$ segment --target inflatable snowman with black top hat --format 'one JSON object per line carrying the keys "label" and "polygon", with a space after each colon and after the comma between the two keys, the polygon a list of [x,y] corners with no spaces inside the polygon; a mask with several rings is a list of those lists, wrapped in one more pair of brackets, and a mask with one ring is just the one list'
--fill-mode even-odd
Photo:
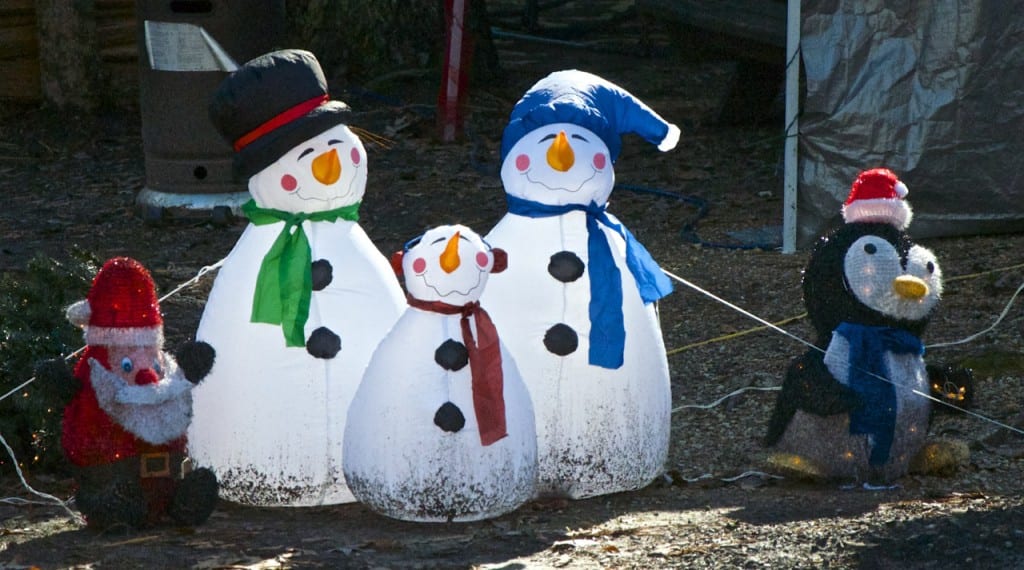
{"label": "inflatable snowman with black top hat", "polygon": [[494,517],[515,509],[533,495],[537,468],[535,421],[529,394],[491,319],[478,300],[491,275],[505,269],[505,252],[488,246],[476,233],[462,225],[432,228],[393,257],[392,263],[405,280],[409,307],[374,353],[349,411],[344,443],[345,477],[357,498],[377,511],[397,519],[426,522],[469,521]]}
{"label": "inflatable snowman with black top hat", "polygon": [[507,251],[513,261],[507,271],[493,277],[482,298],[507,342],[533,398],[537,420],[540,495],[579,498],[640,488],[652,481],[663,469],[669,445],[671,395],[669,370],[655,303],[673,288],[650,254],[606,208],[615,182],[613,165],[621,149],[621,134],[634,133],[666,152],[678,143],[679,130],[621,87],[582,70],[557,71],[536,83],[515,106],[503,134],[501,174],[509,211],[486,237],[488,242]]}
{"label": "inflatable snowman with black top hat", "polygon": [[770,462],[780,467],[813,476],[884,485],[907,473],[911,461],[924,445],[930,415],[929,384],[920,337],[942,293],[942,273],[933,252],[913,242],[905,231],[913,216],[906,199],[907,187],[888,169],[865,170],[856,179],[842,211],[845,224],[821,238],[812,252],[803,279],[804,298],[810,320],[817,334],[816,349],[809,350],[790,364],[769,425],[766,443],[775,449]]}
{"label": "inflatable snowman with black top hat", "polygon": [[235,173],[247,180],[252,199],[242,209],[250,222],[218,273],[196,335],[216,348],[218,359],[208,379],[195,393],[194,419],[189,433],[192,454],[219,474],[223,497],[243,504],[301,506],[353,501],[342,471],[342,439],[348,406],[372,352],[397,319],[405,303],[392,269],[358,224],[358,213],[367,180],[367,154],[360,140],[346,124],[351,110],[342,102],[329,99],[325,78],[315,57],[303,50],[281,50],[255,58],[224,79],[209,107],[214,125],[235,146]]}

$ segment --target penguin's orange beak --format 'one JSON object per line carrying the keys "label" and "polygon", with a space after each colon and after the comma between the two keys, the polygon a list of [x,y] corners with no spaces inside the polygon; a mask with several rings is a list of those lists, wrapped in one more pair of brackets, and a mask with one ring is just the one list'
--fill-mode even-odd
{"label": "penguin's orange beak", "polygon": [[457,230],[454,235],[449,239],[440,257],[440,266],[445,272],[450,274],[458,268],[460,264],[460,259],[458,253],[460,234]]}
{"label": "penguin's orange beak", "polygon": [[315,158],[312,163],[312,174],[317,180],[323,184],[328,185],[335,183],[340,177],[341,173],[341,164],[336,149],[333,149],[320,155]]}
{"label": "penguin's orange beak", "polygon": [[557,171],[564,172],[568,171],[573,166],[575,158],[573,150],[564,131],[560,131],[548,150],[546,156],[548,164]]}
{"label": "penguin's orange beak", "polygon": [[894,279],[892,286],[897,295],[903,298],[913,300],[918,300],[926,296],[929,291],[928,285],[922,280],[916,277],[904,275]]}

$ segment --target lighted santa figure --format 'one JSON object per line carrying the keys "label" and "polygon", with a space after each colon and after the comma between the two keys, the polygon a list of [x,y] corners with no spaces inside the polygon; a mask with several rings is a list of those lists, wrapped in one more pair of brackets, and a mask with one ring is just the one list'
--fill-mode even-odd
{"label": "lighted santa figure", "polygon": [[70,322],[83,327],[87,346],[73,372],[81,386],[63,413],[62,445],[78,487],[74,502],[92,528],[105,528],[117,525],[140,527],[156,523],[166,516],[182,526],[204,523],[214,509],[217,498],[217,477],[207,468],[190,469],[186,454],[186,433],[191,417],[191,389],[212,367],[214,355],[212,348],[204,343],[188,343],[179,351],[177,360],[164,351],[163,322],[152,278],[140,262],[124,256],[107,261],[96,276],[86,299],[69,306],[67,313]]}

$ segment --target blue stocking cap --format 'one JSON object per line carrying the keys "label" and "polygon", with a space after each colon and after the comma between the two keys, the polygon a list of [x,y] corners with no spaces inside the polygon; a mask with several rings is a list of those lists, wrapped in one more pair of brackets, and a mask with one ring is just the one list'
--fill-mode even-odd
{"label": "blue stocking cap", "polygon": [[552,73],[529,89],[515,106],[503,134],[501,156],[502,162],[514,144],[528,133],[542,126],[557,123],[570,123],[584,127],[598,135],[608,147],[611,160],[615,161],[621,151],[621,134],[635,133],[664,152],[673,149],[681,136],[678,127],[668,122],[641,101],[619,86],[593,74],[577,70],[565,70]]}

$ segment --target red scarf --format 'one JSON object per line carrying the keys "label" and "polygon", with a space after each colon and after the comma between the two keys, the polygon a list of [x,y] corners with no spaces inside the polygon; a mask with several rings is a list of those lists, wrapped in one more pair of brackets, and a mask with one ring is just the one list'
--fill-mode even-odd
{"label": "red scarf", "polygon": [[[467,348],[472,381],[472,389],[474,408],[479,428],[481,444],[486,447],[507,436],[505,406],[503,395],[503,379],[501,354],[498,334],[487,312],[475,301],[462,306],[452,305],[439,301],[423,301],[407,295],[408,305],[423,310],[448,315],[460,314],[463,342]],[[469,322],[471,316],[475,318],[478,342],[474,338]]]}

